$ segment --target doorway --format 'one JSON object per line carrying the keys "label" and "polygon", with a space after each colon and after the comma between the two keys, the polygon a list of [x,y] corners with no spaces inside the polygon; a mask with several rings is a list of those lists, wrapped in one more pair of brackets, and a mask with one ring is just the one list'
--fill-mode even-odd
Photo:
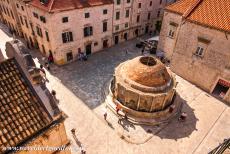
{"label": "doorway", "polygon": [[230,86],[230,83],[221,79],[220,79],[216,85],[212,93],[213,94],[218,97],[222,98],[223,99],[228,91]]}
{"label": "doorway", "polygon": [[138,37],[139,33],[138,29],[136,29],[135,32],[136,37]]}
{"label": "doorway", "polygon": [[88,45],[87,44],[85,48],[86,52],[86,55],[90,55],[92,52],[92,46],[93,45],[89,44]]}
{"label": "doorway", "polygon": [[124,33],[124,38],[127,42],[128,38],[128,33]]}
{"label": "doorway", "polygon": [[114,38],[115,40],[115,44],[118,44],[119,42],[119,36],[117,34]]}
{"label": "doorway", "polygon": [[108,40],[104,40],[103,43],[103,48],[107,48],[108,46]]}
{"label": "doorway", "polygon": [[145,33],[147,34],[149,32],[149,28],[148,24],[145,28]]}

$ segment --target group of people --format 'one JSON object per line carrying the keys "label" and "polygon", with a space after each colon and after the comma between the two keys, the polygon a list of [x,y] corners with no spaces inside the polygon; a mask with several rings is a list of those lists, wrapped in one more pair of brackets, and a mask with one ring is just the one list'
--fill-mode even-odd
{"label": "group of people", "polygon": [[78,53],[78,60],[85,61],[87,60],[87,57],[79,48]]}

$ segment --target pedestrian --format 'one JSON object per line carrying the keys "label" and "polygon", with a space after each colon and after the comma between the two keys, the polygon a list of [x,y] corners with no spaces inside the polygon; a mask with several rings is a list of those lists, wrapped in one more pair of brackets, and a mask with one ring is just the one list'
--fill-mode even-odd
{"label": "pedestrian", "polygon": [[84,146],[80,146],[81,154],[86,154],[86,150],[82,147]]}
{"label": "pedestrian", "polygon": [[142,49],[141,53],[143,56],[145,49],[145,45]]}
{"label": "pedestrian", "polygon": [[45,62],[45,67],[48,69],[46,70],[50,70],[49,62]]}
{"label": "pedestrian", "polygon": [[104,115],[104,120],[107,121],[107,110],[105,110]]}
{"label": "pedestrian", "polygon": [[187,117],[187,113],[186,112],[182,112],[182,113],[179,118],[178,120],[183,122],[184,121],[185,121]]}
{"label": "pedestrian", "polygon": [[116,107],[116,112],[119,116],[119,112],[121,108],[119,104],[117,104]]}
{"label": "pedestrian", "polygon": [[128,53],[128,49],[127,48],[125,52],[127,56]]}
{"label": "pedestrian", "polygon": [[74,127],[72,130],[71,128],[71,132],[74,136],[75,134],[76,129]]}
{"label": "pedestrian", "polygon": [[123,117],[119,115],[118,118],[118,124],[121,124],[122,118]]}
{"label": "pedestrian", "polygon": [[46,73],[44,69],[43,65],[40,65],[40,71],[42,72],[46,79]]}

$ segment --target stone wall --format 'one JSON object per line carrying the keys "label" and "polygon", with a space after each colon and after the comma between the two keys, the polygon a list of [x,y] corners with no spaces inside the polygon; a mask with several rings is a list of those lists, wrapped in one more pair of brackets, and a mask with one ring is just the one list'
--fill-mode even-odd
{"label": "stone wall", "polygon": [[[219,79],[222,79],[230,83],[230,35],[221,31],[213,29],[186,21],[180,26],[180,16],[172,13],[166,12],[164,18],[158,49],[163,50],[168,58],[171,59],[171,69],[177,74],[200,87],[205,90],[211,93],[215,87]],[[199,38],[202,38],[208,41],[205,48],[203,56],[199,56],[195,55],[197,48],[200,43]],[[167,36],[170,26],[170,21],[178,24],[176,35],[173,39]],[[224,99],[230,102],[230,90],[229,90]]]}
{"label": "stone wall", "polygon": [[[66,145],[69,141],[67,137],[64,125],[64,123],[63,122],[57,125],[56,125],[43,134],[39,136],[32,141],[25,146],[27,147],[60,147]],[[32,150],[34,151],[29,151],[30,154],[38,154],[42,153],[51,154],[55,152],[56,151],[50,150],[51,151],[46,151]],[[61,154],[69,154],[72,152],[68,150],[64,150],[59,152]],[[16,153],[19,154],[26,154],[29,152],[27,151],[20,151]]]}

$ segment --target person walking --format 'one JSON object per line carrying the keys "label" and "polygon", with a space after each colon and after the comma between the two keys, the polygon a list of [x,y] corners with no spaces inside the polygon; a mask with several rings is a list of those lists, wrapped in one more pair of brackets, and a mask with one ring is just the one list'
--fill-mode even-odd
{"label": "person walking", "polygon": [[142,49],[141,53],[143,56],[145,49],[145,45]]}
{"label": "person walking", "polygon": [[104,120],[107,121],[107,110],[105,108],[104,115]]}

